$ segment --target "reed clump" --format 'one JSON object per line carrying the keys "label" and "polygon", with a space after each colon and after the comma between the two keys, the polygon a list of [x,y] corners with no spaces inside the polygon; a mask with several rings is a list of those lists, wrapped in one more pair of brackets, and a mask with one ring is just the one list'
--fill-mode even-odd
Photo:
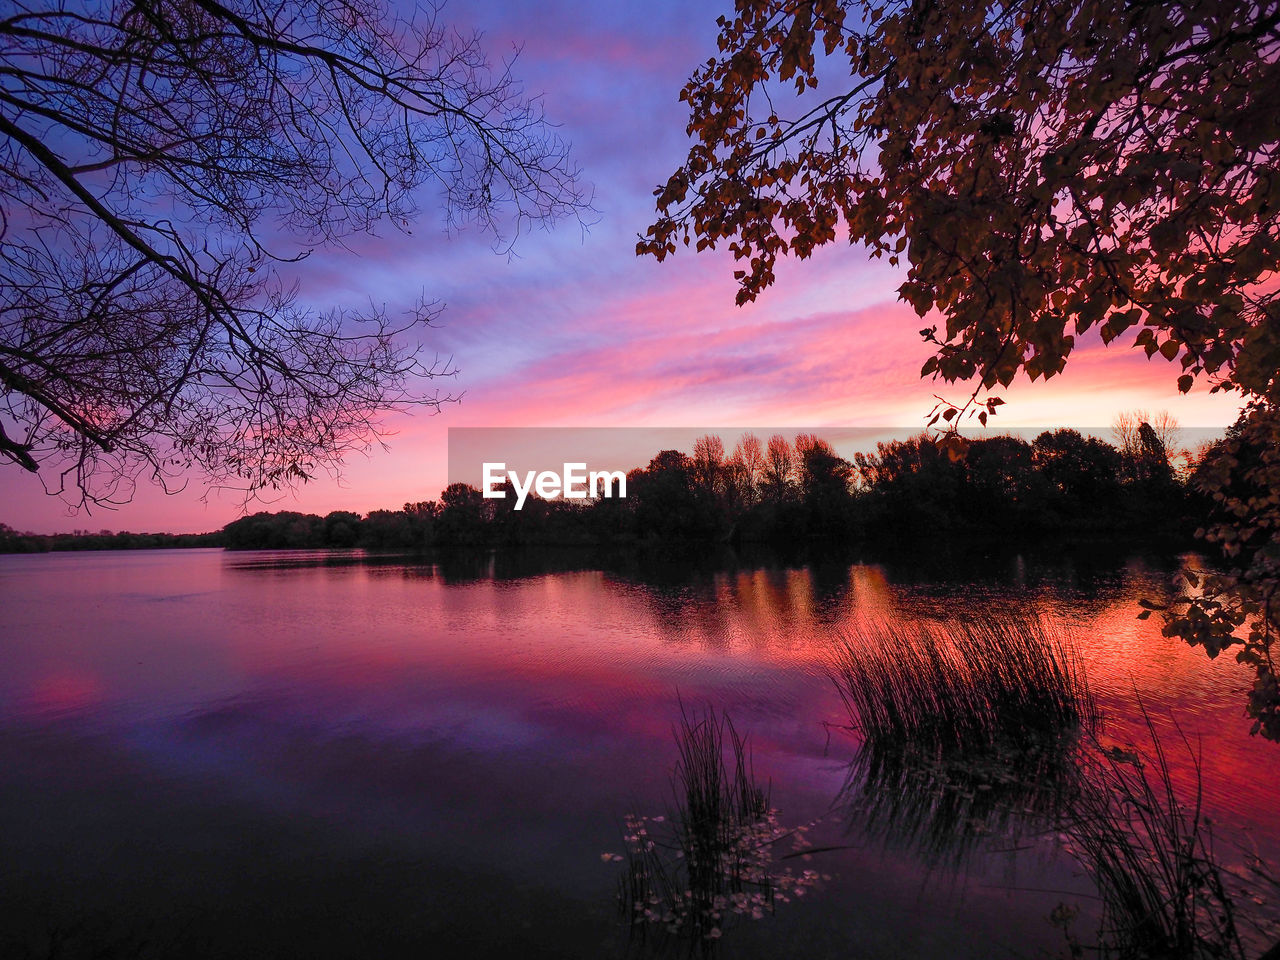
{"label": "reed clump", "polygon": [[672,777],[676,808],[668,814],[655,816],[628,815],[625,819],[625,854],[603,854],[604,858],[625,862],[618,893],[620,908],[637,930],[653,927],[700,941],[716,941],[735,916],[758,920],[795,896],[802,896],[821,879],[815,870],[796,871],[778,866],[777,846],[787,840],[795,851],[804,849],[810,824],[788,829],[779,824],[778,811],[770,806],[768,787],[756,781],[746,740],[739,734],[727,714],[686,712],[682,707],[680,722],[675,730],[678,758]]}
{"label": "reed clump", "polygon": [[875,624],[840,638],[830,672],[852,725],[868,745],[950,753],[992,748],[1005,743],[1043,742],[1097,726],[1099,713],[1075,652],[1038,618],[1014,613],[1001,613],[947,624],[909,623]]}
{"label": "reed clump", "polygon": [[1035,616],[1002,610],[982,617],[951,622],[877,623],[841,637],[828,672],[844,703],[849,725],[861,738],[840,798],[851,826],[916,852],[930,863],[960,867],[973,853],[1047,831],[1077,788],[1079,739],[1096,732],[1100,717],[1084,673],[1073,648]]}
{"label": "reed clump", "polygon": [[1148,716],[1149,748],[1099,747],[1089,754],[1084,788],[1075,796],[1060,839],[1095,882],[1104,907],[1096,952],[1100,957],[1122,960],[1227,958],[1244,960],[1246,953],[1237,925],[1237,913],[1229,882],[1233,878],[1215,854],[1211,824],[1203,812],[1200,755],[1184,740],[1195,770],[1194,793],[1187,795],[1176,786],[1163,744]]}

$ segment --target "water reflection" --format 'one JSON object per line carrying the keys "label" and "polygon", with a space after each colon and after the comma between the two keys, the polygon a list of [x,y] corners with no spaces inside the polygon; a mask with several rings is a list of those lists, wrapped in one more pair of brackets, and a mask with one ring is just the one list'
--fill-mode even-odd
{"label": "water reflection", "polygon": [[849,833],[870,835],[893,849],[909,852],[930,867],[959,871],[968,867],[975,857],[1047,845],[1070,797],[1074,794],[1079,771],[1071,752],[1032,749],[959,757],[940,757],[862,744],[851,763],[839,799]]}
{"label": "water reflection", "polygon": [[[868,957],[953,957],[961,941],[983,956],[1015,944],[1024,955],[1057,948],[1062,936],[1043,921],[1060,897],[1001,889],[980,856],[969,856],[961,893],[924,887],[948,837],[998,846],[1030,807],[1030,831],[1052,804],[989,771],[987,785],[954,768],[857,753],[857,741],[828,737],[823,724],[842,720],[842,705],[826,674],[836,636],[872,621],[948,622],[960,612],[1002,604],[1036,608],[1077,638],[1090,683],[1118,738],[1132,723],[1135,684],[1157,719],[1174,710],[1190,736],[1204,735],[1205,811],[1219,824],[1246,825],[1266,858],[1280,863],[1280,830],[1271,811],[1280,783],[1272,746],[1247,738],[1236,666],[1160,638],[1158,623],[1136,621],[1136,598],[1160,589],[1167,558],[968,554],[956,565],[927,554],[873,557],[601,556],[549,552],[448,559],[339,553],[255,554],[199,551],[0,557],[0,858],[16,881],[0,885],[0,919],[14,938],[37,944],[50,924],[74,925],[69,903],[126,931],[154,931],[152,956],[185,955],[178,917],[210,956],[621,956],[629,943],[606,895],[619,865],[599,863],[599,852],[617,846],[618,813],[659,814],[672,797],[668,774],[678,758],[669,728],[681,698],[729,713],[753,745],[756,778],[791,824],[819,818],[841,794],[855,831],[827,822],[832,841],[865,848],[823,854],[824,890],[727,939],[734,957],[847,956],[851,944]],[[1059,890],[1086,885],[1073,864],[1028,862],[1020,886]],[[1196,772],[1171,756],[1172,777],[1190,784]]]}

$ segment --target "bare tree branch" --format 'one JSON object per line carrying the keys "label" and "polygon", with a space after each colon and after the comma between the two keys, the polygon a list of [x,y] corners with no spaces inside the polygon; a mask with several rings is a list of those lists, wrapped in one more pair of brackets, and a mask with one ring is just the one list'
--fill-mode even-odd
{"label": "bare tree branch", "polygon": [[400,407],[438,408],[452,397],[422,389],[427,380],[453,373],[452,363],[427,358],[413,338],[439,314],[439,305],[425,300],[396,316],[378,305],[358,312],[308,310],[280,276],[279,265],[387,221],[406,230],[427,191],[437,190],[446,226],[476,225],[504,249],[526,230],[586,211],[590,201],[566,146],[504,66],[493,69],[475,37],[452,31],[429,9],[410,21],[393,17],[375,0],[103,0],[81,4],[18,0],[0,25],[0,459],[40,474],[47,488],[81,505],[121,503],[144,477],[168,486],[190,469],[254,496],[336,468],[347,453],[380,443],[382,414]]}

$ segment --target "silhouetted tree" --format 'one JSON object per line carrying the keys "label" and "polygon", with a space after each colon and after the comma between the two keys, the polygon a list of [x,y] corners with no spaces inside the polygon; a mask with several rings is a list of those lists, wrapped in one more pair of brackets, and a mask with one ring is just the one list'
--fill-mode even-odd
{"label": "silhouetted tree", "polygon": [[748,503],[758,498],[763,480],[765,465],[765,453],[759,437],[752,433],[743,434],[735,448],[734,455],[742,464],[744,487]]}
{"label": "silhouetted tree", "polygon": [[226,525],[223,529],[223,541],[225,546],[235,549],[292,549],[324,546],[324,520],[318,516],[290,511],[276,513],[260,512],[241,518]]}
{"label": "silhouetted tree", "polygon": [[449,397],[422,391],[423,379],[451,372],[412,344],[437,309],[425,301],[394,317],[380,307],[361,312],[317,311],[297,298],[278,266],[384,221],[406,230],[419,211],[421,187],[436,187],[447,224],[474,223],[506,242],[530,224],[544,224],[581,208],[585,199],[562,143],[505,69],[492,71],[475,36],[456,33],[427,12],[403,21],[379,0],[88,0],[84,4],[23,0],[0,13],[0,123],[0,459],[36,473],[78,505],[126,500],[140,475],[164,483],[194,467],[212,482],[252,492],[302,481],[379,439],[379,413],[415,403],[436,407]]}
{"label": "silhouetted tree", "polygon": [[941,451],[933,440],[921,434],[911,439],[878,444],[874,454],[857,453],[854,460],[863,494],[861,500],[869,523],[877,530],[903,536],[933,535],[963,526],[964,471],[961,464]]}
{"label": "silhouetted tree", "polygon": [[997,435],[973,442],[963,464],[966,480],[965,509],[979,513],[987,513],[997,520],[996,526],[1026,523],[1035,519],[1028,512],[1029,500],[1036,478],[1034,471],[1031,445],[1018,437]]}
{"label": "silhouetted tree", "polygon": [[659,452],[644,470],[628,474],[628,497],[634,499],[636,531],[639,536],[673,540],[712,540],[724,535],[723,521],[712,500],[701,497],[695,485],[693,460],[681,451],[665,450]]}
{"label": "silhouetted tree", "polygon": [[1041,433],[1032,443],[1032,463],[1044,481],[1048,499],[1047,506],[1061,517],[1092,517],[1104,522],[1115,517],[1120,509],[1122,458],[1115,448],[1097,438],[1084,436],[1075,430],[1061,429]]}
{"label": "silhouetted tree", "polygon": [[23,534],[4,524],[0,524],[0,553],[34,553],[47,551],[51,547],[41,538],[33,535]]}
{"label": "silhouetted tree", "polygon": [[[699,251],[725,244],[738,262],[739,304],[754,299],[773,282],[779,256],[809,257],[816,248],[846,238],[907,271],[898,293],[921,316],[940,316],[920,332],[935,348],[920,375],[973,385],[967,398],[939,409],[950,454],[963,455],[966,443],[954,428],[967,412],[984,424],[1001,401],[983,392],[1008,386],[1021,371],[1034,380],[1061,373],[1080,336],[1094,330],[1106,344],[1122,339],[1177,364],[1176,387],[1187,392],[1198,381],[1242,393],[1256,439],[1280,449],[1280,288],[1272,280],[1280,268],[1280,128],[1273,120],[1280,89],[1280,5],[1172,0],[1122,4],[1093,0],[1065,4],[1049,0],[736,0],[733,13],[720,17],[717,48],[683,88],[693,142],[683,163],[656,192],[658,215],[636,248],[661,260],[690,243]],[[1269,522],[1265,510],[1280,500],[1280,478],[1262,497],[1239,503],[1237,540]],[[1184,619],[1169,628],[1194,633],[1199,627]],[[1191,595],[1182,610],[1200,611]],[[1280,575],[1267,588],[1280,594]]]}
{"label": "silhouetted tree", "polygon": [[1114,421],[1112,431],[1122,458],[1122,468],[1125,479],[1131,482],[1159,481],[1172,474],[1172,458],[1180,431],[1176,421],[1166,410],[1152,416],[1141,410],[1120,413]]}
{"label": "silhouetted tree", "polygon": [[949,381],[977,378],[979,389],[1007,385],[1021,369],[1034,379],[1059,373],[1082,333],[1096,328],[1106,342],[1136,328],[1135,344],[1182,364],[1178,387],[1187,391],[1198,375],[1220,375],[1229,387],[1277,401],[1277,290],[1261,283],[1280,267],[1280,206],[1273,199],[1280,131],[1270,120],[1280,81],[1280,9],[1271,4],[1165,1],[1128,6],[1093,0],[1069,6],[1047,0],[934,0],[736,0],[734,13],[719,18],[718,52],[696,69],[683,91],[693,143],[684,162],[656,193],[659,216],[637,248],[662,260],[691,239],[698,250],[726,244],[738,261],[739,303],[753,299],[773,282],[779,256],[804,256],[845,236],[908,270],[898,293],[923,316],[936,309],[946,323],[924,331],[938,351],[922,371]]}
{"label": "silhouetted tree", "polygon": [[695,441],[691,464],[691,475],[693,483],[703,496],[713,499],[722,488],[725,453],[723,441],[718,436],[705,435]]}
{"label": "silhouetted tree", "polygon": [[1133,457],[1132,474],[1136,481],[1149,483],[1156,482],[1163,484],[1172,480],[1172,471],[1166,446],[1151,425],[1144,421],[1139,425],[1136,450]]}
{"label": "silhouetted tree", "polygon": [[837,454],[827,442],[813,435],[800,434],[796,439],[794,446],[798,463],[798,483],[801,501],[805,512],[805,528],[811,536],[827,538],[848,537],[851,533],[851,486],[853,478],[853,465]]}
{"label": "silhouetted tree", "polygon": [[1223,441],[1213,446],[1195,470],[1190,483],[1213,504],[1205,529],[1206,540],[1219,552],[1220,564],[1202,577],[1188,575],[1185,592],[1167,609],[1164,633],[1203,647],[1211,658],[1229,649],[1256,674],[1247,699],[1247,711],[1254,721],[1252,731],[1280,742],[1280,666],[1277,662],[1276,640],[1280,633],[1280,441],[1280,416],[1273,407],[1259,404],[1246,409]]}
{"label": "silhouetted tree", "polygon": [[750,471],[739,450],[735,450],[723,464],[722,473],[724,491],[723,496],[726,510],[731,516],[735,516],[751,505],[757,496]]}
{"label": "silhouetted tree", "polygon": [[464,483],[457,482],[449,484],[442,492],[440,499],[441,511],[434,525],[436,543],[452,547],[482,545],[487,539],[485,524],[493,515],[489,505],[495,501],[485,499],[479,490]]}
{"label": "silhouetted tree", "polygon": [[[1072,430],[1042,433],[1031,445],[1016,437],[996,436],[973,441],[968,456],[956,459],[928,435],[879,444],[873,453],[855,453],[852,464],[816,434],[799,434],[793,444],[775,436],[773,472],[786,464],[784,493],[752,502],[742,495],[745,467],[736,453],[714,469],[711,490],[699,475],[698,460],[677,450],[662,450],[644,467],[627,473],[627,497],[599,497],[593,502],[529,496],[520,511],[510,483],[503,498],[490,499],[463,482],[448,485],[437,502],[406,503],[401,511],[374,510],[364,518],[340,511],[323,518],[290,512],[255,514],[228,524],[223,533],[227,546],[243,548],[358,545],[374,549],[470,548],[631,543],[636,540],[769,542],[777,545],[807,541],[847,541],[869,533],[876,538],[930,540],[949,533],[1021,534],[1032,531],[1102,534],[1187,531],[1197,502],[1169,471],[1162,475],[1169,487],[1121,481],[1121,455],[1110,445]],[[1202,479],[1227,448],[1220,444],[1196,472]],[[704,464],[715,463],[715,443],[703,442],[702,446]]]}
{"label": "silhouetted tree", "polygon": [[407,509],[410,505],[406,504],[406,509],[398,511],[384,510],[371,511],[359,525],[359,546],[371,549],[394,550],[418,550],[427,547],[431,541],[432,532],[428,522],[425,526],[419,516]]}
{"label": "silhouetted tree", "polygon": [[324,547],[348,548],[356,545],[360,535],[361,517],[357,514],[346,511],[333,511],[324,517],[322,538]]}

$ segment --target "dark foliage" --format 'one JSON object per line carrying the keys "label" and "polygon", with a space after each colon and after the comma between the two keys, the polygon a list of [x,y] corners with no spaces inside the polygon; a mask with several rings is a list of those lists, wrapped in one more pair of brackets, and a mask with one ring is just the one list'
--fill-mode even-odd
{"label": "dark foliage", "polygon": [[105,530],[99,532],[81,531],[66,534],[40,535],[16,531],[0,523],[0,553],[34,553],[75,550],[112,550],[157,549],[220,546],[222,541],[220,533],[184,534],[116,532]]}
{"label": "dark foliage", "polygon": [[966,458],[952,458],[943,445],[924,435],[880,445],[847,461],[818,437],[801,433],[793,443],[777,434],[765,444],[747,434],[726,459],[719,437],[700,439],[692,457],[666,450],[628,477],[628,498],[611,529],[613,535],[639,539],[725,540],[735,542],[837,541],[933,537],[942,534],[994,534],[1170,536],[1187,539],[1204,514],[1206,501],[1173,473],[1169,453],[1149,429],[1151,442],[1122,450],[1073,430],[1056,430],[1027,441],[1008,435],[971,441]]}
{"label": "dark foliage", "polygon": [[[356,548],[399,551],[681,543],[834,545],[862,541],[889,543],[961,535],[1148,538],[1173,537],[1189,541],[1196,526],[1206,522],[1211,502],[1173,472],[1163,445],[1139,431],[1133,449],[1121,450],[1070,429],[1039,434],[1032,443],[1009,435],[971,441],[967,457],[955,459],[927,435],[883,444],[848,461],[816,435],[800,434],[793,441],[776,434],[765,444],[751,434],[743,437],[729,456],[718,436],[700,438],[692,456],[676,450],[661,450],[647,465],[626,474],[626,495],[575,501],[530,496],[517,511],[513,490],[504,498],[487,498],[466,483],[450,483],[437,500],[406,504],[399,510],[376,510],[363,517],[343,510],[320,516],[289,511],[256,513],[233,521],[218,534],[144,542],[143,535],[121,534],[129,546],[223,545],[235,549]],[[112,545],[68,536],[58,540],[0,530],[0,551],[108,547]]]}

